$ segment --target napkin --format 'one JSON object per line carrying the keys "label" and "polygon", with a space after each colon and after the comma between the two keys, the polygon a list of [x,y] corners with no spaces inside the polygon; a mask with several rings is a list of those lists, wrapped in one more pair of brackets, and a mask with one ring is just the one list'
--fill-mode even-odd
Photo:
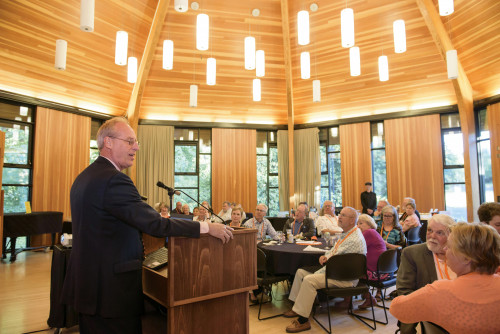
{"label": "napkin", "polygon": [[302,250],[309,252],[319,252],[326,253],[327,251],[327,250],[315,247],[309,245],[309,246],[306,247]]}

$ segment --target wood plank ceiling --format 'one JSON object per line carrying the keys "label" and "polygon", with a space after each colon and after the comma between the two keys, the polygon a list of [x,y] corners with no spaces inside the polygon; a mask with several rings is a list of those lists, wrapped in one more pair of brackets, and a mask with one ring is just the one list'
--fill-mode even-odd
{"label": "wood plank ceiling", "polygon": [[[349,51],[340,46],[340,12],[346,5],[345,1],[320,0],[312,1],[288,0],[293,81],[293,98],[295,123],[300,124],[456,104],[457,99],[451,81],[447,79],[445,63],[434,42],[414,0],[348,0],[347,5],[354,10],[356,41],[361,53],[361,76],[351,77],[349,71]],[[144,89],[139,117],[143,119],[158,119],[178,121],[287,124],[287,104],[280,0],[199,1],[200,8],[182,13],[174,11],[174,0],[171,0]],[[129,34],[129,55],[141,59],[157,5],[158,0],[97,0],[95,8],[95,31],[90,33],[79,30],[80,0],[5,0],[0,2],[0,89],[112,115],[124,115],[134,86],[126,81],[126,67],[114,65],[114,45],[116,30],[126,30]],[[496,0],[455,0],[455,12],[442,20],[458,53],[459,58],[471,83],[475,100],[500,94],[500,2]],[[244,37],[250,34],[255,37],[257,48],[266,52],[266,74],[262,81],[262,102],[252,102],[252,82],[256,72],[244,69]],[[201,12],[210,16],[210,46],[208,51],[198,51],[195,47],[196,16]],[[305,47],[297,44],[296,16],[299,9],[310,11],[311,43]],[[408,50],[402,54],[393,53],[392,22],[397,19],[405,19]],[[59,37],[68,41],[67,69],[61,72],[54,69],[55,42]],[[174,69],[169,71],[162,69],[162,47],[164,39],[172,39],[174,43]],[[217,58],[217,83],[214,87],[205,85],[206,59],[211,56]],[[300,54],[303,50],[311,52],[311,79],[300,80]],[[377,57],[383,54],[389,57],[390,80],[382,83],[378,79]],[[199,84],[198,108],[189,108],[189,84]],[[321,79],[322,99],[320,103],[312,103],[312,79]],[[259,8],[260,17],[250,15],[253,8]],[[308,9],[314,2],[320,8],[315,12]]]}

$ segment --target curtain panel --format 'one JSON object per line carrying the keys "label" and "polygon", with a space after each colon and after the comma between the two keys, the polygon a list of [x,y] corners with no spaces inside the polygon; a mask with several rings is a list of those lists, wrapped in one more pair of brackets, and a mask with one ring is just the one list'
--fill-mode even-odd
{"label": "curtain panel", "polygon": [[309,207],[320,206],[321,175],[319,145],[319,128],[311,128],[309,129],[295,130],[294,137],[294,141],[295,193],[295,209],[299,202],[307,202]]}
{"label": "curtain panel", "polygon": [[277,135],[278,162],[278,168],[279,190],[279,203],[280,211],[290,211],[289,202],[289,161],[288,148],[289,150],[288,141],[288,130],[278,130]]}

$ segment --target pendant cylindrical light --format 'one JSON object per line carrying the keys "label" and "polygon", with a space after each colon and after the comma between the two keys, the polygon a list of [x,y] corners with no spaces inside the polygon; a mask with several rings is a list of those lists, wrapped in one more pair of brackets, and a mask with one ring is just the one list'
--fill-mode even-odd
{"label": "pendant cylindrical light", "polygon": [[137,77],[137,58],[135,57],[130,57],[128,58],[128,62],[127,81],[130,83],[136,83]]}
{"label": "pendant cylindrical light", "polygon": [[321,87],[320,80],[313,80],[313,102],[321,102]]}
{"label": "pendant cylindrical light", "polygon": [[257,101],[255,102],[261,101],[261,80],[259,79],[254,79],[253,82],[253,101]]}
{"label": "pendant cylindrical light", "polygon": [[309,79],[310,77],[310,56],[309,52],[302,52],[300,56],[301,70],[301,78],[304,79]]}
{"label": "pendant cylindrical light", "polygon": [[92,32],[94,29],[94,18],[95,0],[81,0],[80,15],[80,29],[87,32]]}
{"label": "pendant cylindrical light", "polygon": [[186,12],[188,9],[188,0],[175,0],[174,3],[174,7],[176,11],[181,12]]}
{"label": "pendant cylindrical light", "polygon": [[297,15],[298,29],[298,44],[301,45],[308,45],[310,41],[309,36],[309,15],[308,11],[302,10],[304,11],[299,11]]}
{"label": "pendant cylindrical light", "polygon": [[406,51],[406,39],[405,24],[404,20],[397,20],[393,22],[393,27],[394,43],[395,53],[402,53]]}
{"label": "pendant cylindrical light", "polygon": [[115,64],[122,66],[126,65],[127,63],[128,40],[128,33],[125,31],[118,31],[116,35],[115,59]]}
{"label": "pendant cylindrical light", "polygon": [[192,107],[197,107],[197,101],[198,85],[190,85],[190,99],[189,106]]}
{"label": "pendant cylindrical light", "polygon": [[255,48],[255,38],[251,36],[247,36],[249,37],[245,37],[244,42],[245,62],[245,69],[247,70],[251,70],[255,69],[255,59],[256,53]]}
{"label": "pendant cylindrical light", "polygon": [[196,48],[201,51],[208,50],[209,46],[209,16],[205,14],[198,14],[197,16],[196,39]]}
{"label": "pendant cylindrical light", "polygon": [[65,70],[66,68],[67,45],[67,41],[61,39],[57,39],[59,40],[56,40],[56,45],[55,64],[55,68],[58,70]]}
{"label": "pendant cylindrical light", "polygon": [[264,77],[265,75],[265,52],[262,50],[257,50],[256,53],[256,76],[259,77]]}
{"label": "pendant cylindrical light", "polygon": [[354,19],[353,10],[350,8],[346,8],[341,11],[341,33],[342,47],[348,48],[354,46],[355,42],[354,29]]}
{"label": "pendant cylindrical light", "polygon": [[388,59],[387,56],[381,56],[378,58],[379,74],[379,80],[382,81],[388,81],[389,77],[388,63]]}
{"label": "pendant cylindrical light", "polygon": [[163,68],[167,70],[172,70],[173,68],[173,59],[174,45],[172,40],[164,40],[163,47]]}
{"label": "pendant cylindrical light", "polygon": [[349,49],[350,61],[350,75],[353,76],[359,76],[360,74],[360,52],[359,47],[352,47]]}
{"label": "pendant cylindrical light", "polygon": [[455,50],[448,50],[446,53],[448,79],[457,79],[458,77],[458,64],[457,51]]}
{"label": "pendant cylindrical light", "polygon": [[216,59],[214,58],[208,58],[207,61],[207,68],[206,81],[207,85],[215,85],[216,83]]}
{"label": "pendant cylindrical light", "polygon": [[446,16],[452,14],[454,11],[454,1],[452,0],[438,0],[439,10],[440,16]]}

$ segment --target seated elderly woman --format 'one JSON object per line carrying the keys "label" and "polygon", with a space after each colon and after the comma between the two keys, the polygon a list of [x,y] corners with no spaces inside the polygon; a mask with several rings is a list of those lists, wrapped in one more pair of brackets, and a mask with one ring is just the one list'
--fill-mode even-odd
{"label": "seated elderly woman", "polygon": [[421,226],[420,220],[416,214],[415,212],[416,210],[416,203],[411,201],[406,204],[405,213],[406,213],[406,217],[403,222],[402,227],[403,234],[412,228],[419,227]]}
{"label": "seated elderly woman", "polygon": [[390,312],[401,321],[408,323],[423,321],[431,322],[440,326],[451,333],[500,333],[500,322],[498,318],[498,307],[500,303],[500,276],[494,274],[500,264],[500,236],[491,226],[475,223],[460,223],[453,227],[447,242],[446,256],[449,266],[457,275],[456,280],[438,280],[408,295],[395,298],[391,303]]}
{"label": "seated elderly woman", "polygon": [[190,211],[189,205],[187,203],[183,205],[182,208],[182,213],[185,215],[192,215]]}
{"label": "seated elderly woman", "polygon": [[479,219],[482,223],[488,224],[492,226],[500,233],[500,203],[496,202],[489,202],[487,203],[483,203],[479,208],[477,212]]}
{"label": "seated elderly woman", "polygon": [[200,221],[198,222],[206,221],[210,223],[211,222],[209,216],[209,214],[205,208],[206,207],[200,206],[199,209],[199,214],[198,216],[194,216],[193,219],[195,221]]}
{"label": "seated elderly woman", "polygon": [[169,218],[170,216],[170,209],[168,205],[164,202],[161,202],[157,204],[156,203],[155,208],[160,214],[163,218]]}
{"label": "seated elderly woman", "polygon": [[398,214],[396,210],[393,206],[388,205],[382,209],[382,215],[383,219],[381,227],[378,230],[378,232],[385,242],[387,249],[396,249],[400,247],[404,247],[406,244],[406,240],[401,227],[398,220]]}
{"label": "seated elderly woman", "polygon": [[241,207],[235,207],[232,209],[231,216],[231,220],[230,220],[225,221],[226,226],[228,224],[232,227],[241,227],[242,216],[243,210]]}

